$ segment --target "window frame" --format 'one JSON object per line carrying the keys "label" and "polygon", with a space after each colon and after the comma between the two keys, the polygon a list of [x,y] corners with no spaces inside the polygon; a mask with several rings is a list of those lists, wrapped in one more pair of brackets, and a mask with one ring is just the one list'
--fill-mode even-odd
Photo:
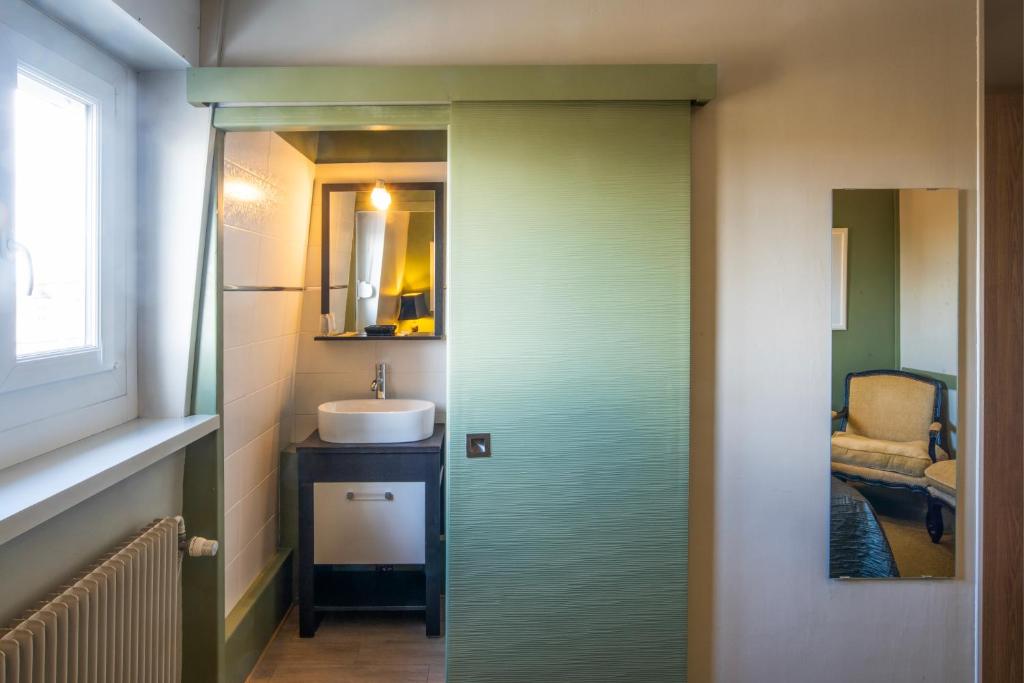
{"label": "window frame", "polygon": [[[13,94],[20,70],[90,102],[93,106],[96,164],[96,267],[97,303],[96,346],[76,351],[16,358],[16,261],[13,251],[14,153],[14,96],[0,97],[0,165],[0,207],[8,207],[9,220],[0,219],[0,440],[0,469],[123,423],[137,416],[135,301],[136,180],[135,73],[57,24],[47,21],[14,26],[0,22],[0,92]],[[54,188],[59,188],[59,162],[54,162]]]}

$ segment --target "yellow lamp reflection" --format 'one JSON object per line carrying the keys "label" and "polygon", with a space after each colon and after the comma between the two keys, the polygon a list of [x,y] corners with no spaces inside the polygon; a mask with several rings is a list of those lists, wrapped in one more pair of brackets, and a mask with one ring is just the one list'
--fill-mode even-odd
{"label": "yellow lamp reflection", "polygon": [[245,181],[236,179],[226,179],[224,185],[224,194],[227,198],[238,201],[247,202],[252,202],[259,201],[263,196],[261,189],[254,185]]}
{"label": "yellow lamp reflection", "polygon": [[385,187],[382,181],[378,180],[371,193],[370,199],[373,206],[380,211],[384,211],[387,210],[391,203],[392,199],[390,194]]}

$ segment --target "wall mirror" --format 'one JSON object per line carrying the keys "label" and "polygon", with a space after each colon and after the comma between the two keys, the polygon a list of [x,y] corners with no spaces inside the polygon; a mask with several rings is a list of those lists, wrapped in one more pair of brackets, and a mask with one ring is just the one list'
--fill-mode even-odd
{"label": "wall mirror", "polygon": [[957,438],[958,342],[960,295],[959,261],[960,195],[956,189],[843,189],[834,191],[831,249],[832,379],[830,573],[831,578],[897,578],[954,577],[956,569],[956,526],[958,457]]}
{"label": "wall mirror", "polygon": [[352,339],[390,337],[416,339],[443,337],[444,331],[444,183],[385,183],[323,184],[321,333],[316,339]]}

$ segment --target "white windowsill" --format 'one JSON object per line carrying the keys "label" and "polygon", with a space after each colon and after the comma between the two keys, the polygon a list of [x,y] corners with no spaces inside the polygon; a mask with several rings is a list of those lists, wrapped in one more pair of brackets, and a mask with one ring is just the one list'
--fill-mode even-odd
{"label": "white windowsill", "polygon": [[0,471],[0,545],[41,524],[105,489],[127,478],[217,429],[220,423],[218,415],[195,415],[181,418],[136,419]]}

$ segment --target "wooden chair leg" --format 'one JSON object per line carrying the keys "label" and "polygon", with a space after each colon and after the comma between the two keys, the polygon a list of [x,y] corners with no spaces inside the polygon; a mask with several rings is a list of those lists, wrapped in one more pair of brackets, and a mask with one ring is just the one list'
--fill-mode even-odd
{"label": "wooden chair leg", "polygon": [[933,543],[940,543],[944,530],[942,514],[942,503],[929,497],[928,504],[928,509],[926,517],[926,527]]}

